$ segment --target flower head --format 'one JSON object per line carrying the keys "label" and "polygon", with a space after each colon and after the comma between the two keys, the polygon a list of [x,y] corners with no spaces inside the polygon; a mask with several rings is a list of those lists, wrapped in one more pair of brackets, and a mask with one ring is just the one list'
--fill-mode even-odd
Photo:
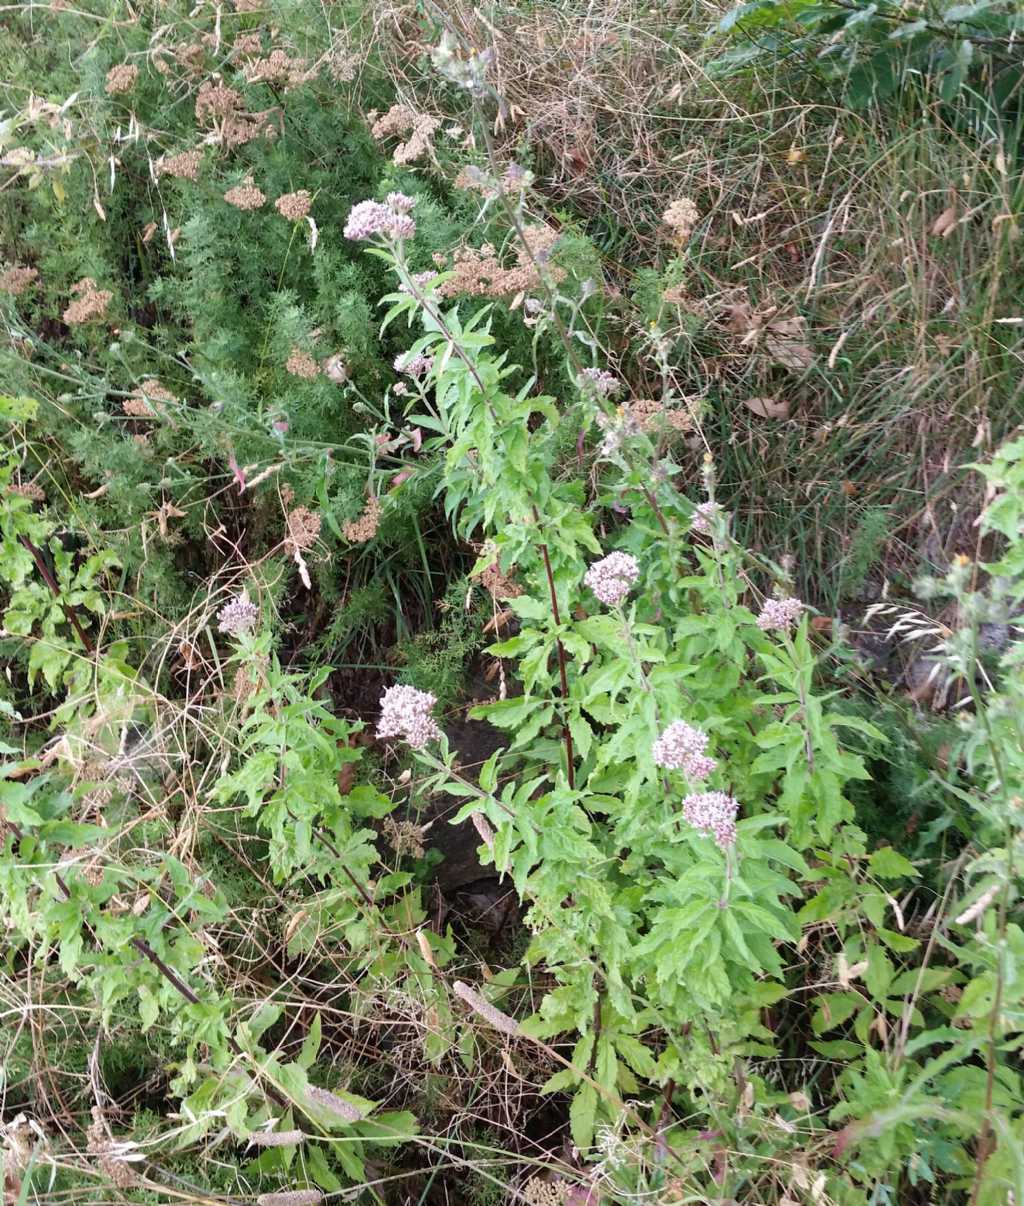
{"label": "flower head", "polygon": [[365,241],[380,235],[392,240],[409,239],[415,235],[416,224],[409,214],[415,203],[415,199],[401,193],[390,193],[385,203],[368,200],[356,204],[349,213],[344,230],[345,237],[357,241]]}
{"label": "flower head", "polygon": [[135,87],[139,74],[138,66],[128,63],[116,65],[109,70],[106,77],[105,91],[108,95],[112,95],[129,92]]}
{"label": "flower head", "polygon": [[303,189],[280,196],[275,202],[275,207],[282,216],[292,221],[301,221],[307,217],[311,207],[312,197],[308,190]]}
{"label": "flower head", "polygon": [[395,370],[414,378],[418,378],[426,374],[431,370],[434,360],[432,356],[419,353],[413,356],[408,356],[401,354],[395,358],[394,365]]}
{"label": "flower head", "polygon": [[663,221],[665,225],[681,243],[687,240],[700,219],[699,210],[691,198],[683,197],[672,202],[663,215]]}
{"label": "flower head", "polygon": [[612,373],[593,367],[582,369],[580,374],[581,382],[584,388],[589,390],[601,397],[608,397],[618,392],[622,387],[620,381]]}
{"label": "flower head", "polygon": [[218,630],[226,635],[237,636],[249,631],[256,625],[259,615],[259,611],[256,605],[251,602],[247,591],[244,591],[229,602],[218,614]]}
{"label": "flower head", "polygon": [[694,828],[700,832],[714,837],[716,844],[724,850],[735,843],[736,833],[735,819],[739,804],[732,796],[720,791],[694,794],[686,797],[683,802],[683,812],[685,820]]}
{"label": "flower head", "polygon": [[266,196],[253,182],[252,177],[247,177],[243,183],[228,190],[224,195],[224,200],[238,209],[248,211],[258,209],[266,203]]}
{"label": "flower head", "polygon": [[691,779],[704,779],[717,765],[716,760],[705,755],[709,739],[706,733],[678,719],[668,726],[653,744],[652,755],[656,764],[667,769],[681,770]]}
{"label": "flower head", "polygon": [[618,605],[626,598],[632,585],[639,576],[639,566],[637,560],[632,555],[619,551],[615,551],[604,558],[592,564],[585,575],[584,582],[590,588],[600,601],[610,606]]}
{"label": "flower head", "polygon": [[804,604],[797,598],[772,598],[765,601],[757,620],[757,626],[764,631],[789,631],[799,618],[804,610]]}
{"label": "flower head", "polygon": [[430,713],[438,701],[434,695],[407,685],[395,685],[386,689],[381,701],[381,715],[377,730],[378,737],[382,739],[400,737],[415,749],[423,748],[429,741],[441,737],[441,730]]}
{"label": "flower head", "polygon": [[690,531],[707,536],[712,535],[712,522],[721,512],[721,508],[716,502],[706,501],[697,505],[692,516],[690,526]]}

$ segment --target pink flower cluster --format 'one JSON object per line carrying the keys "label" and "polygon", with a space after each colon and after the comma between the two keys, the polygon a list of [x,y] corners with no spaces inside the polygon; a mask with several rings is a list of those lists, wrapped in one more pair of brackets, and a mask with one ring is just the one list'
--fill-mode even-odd
{"label": "pink flower cluster", "polygon": [[678,719],[669,725],[653,744],[652,753],[656,765],[673,770],[681,770],[691,779],[698,780],[706,778],[717,766],[717,761],[705,754],[709,739],[705,733]]}
{"label": "pink flower cluster", "polygon": [[436,270],[431,269],[421,272],[411,274],[411,282],[414,288],[410,289],[406,283],[401,282],[398,287],[400,292],[415,294],[429,292],[429,288],[430,284],[438,274]]}
{"label": "pink flower cluster", "polygon": [[697,505],[691,519],[690,530],[705,536],[712,536],[712,520],[720,513],[721,509],[717,503],[710,501],[706,501]]}
{"label": "pink flower cluster", "polygon": [[765,602],[757,619],[757,626],[765,632],[774,630],[787,631],[798,621],[804,609],[804,605],[798,598],[772,598]]}
{"label": "pink flower cluster", "polygon": [[584,387],[588,388],[601,397],[608,397],[617,392],[621,389],[621,383],[613,374],[601,369],[590,367],[582,370],[580,375]]}
{"label": "pink flower cluster", "polygon": [[616,551],[592,564],[585,575],[584,582],[602,603],[611,606],[621,603],[627,596],[632,585],[639,576],[639,566],[637,560],[631,555],[620,551]]}
{"label": "pink flower cluster", "polygon": [[704,834],[713,836],[717,845],[723,850],[733,845],[736,838],[736,816],[738,809],[738,803],[732,796],[719,791],[694,794],[686,797],[683,802],[683,812],[685,820],[694,828]]}
{"label": "pink flower cluster", "polygon": [[441,735],[441,730],[430,713],[438,701],[434,695],[407,685],[395,685],[386,689],[381,699],[381,716],[377,728],[377,736],[383,739],[401,737],[417,750]]}
{"label": "pink flower cluster", "polygon": [[243,591],[222,608],[218,615],[218,630],[224,634],[236,637],[251,630],[256,625],[259,615],[259,611],[256,605],[251,602],[247,593]]}
{"label": "pink flower cluster", "polygon": [[433,356],[419,353],[408,357],[404,354],[400,354],[394,361],[395,370],[414,378],[418,378],[426,374],[431,370],[434,360]]}
{"label": "pink flower cluster", "polygon": [[416,224],[409,214],[415,204],[415,199],[401,193],[390,193],[384,203],[368,200],[356,204],[349,213],[344,230],[345,237],[357,241],[365,241],[380,235],[391,240],[410,239],[415,235]]}

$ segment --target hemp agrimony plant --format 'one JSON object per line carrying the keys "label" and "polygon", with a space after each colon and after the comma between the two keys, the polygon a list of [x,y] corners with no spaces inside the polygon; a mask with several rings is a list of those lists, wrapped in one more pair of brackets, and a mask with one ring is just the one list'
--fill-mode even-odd
{"label": "hemp agrimony plant", "polygon": [[[559,424],[594,416],[604,378],[593,373],[575,405],[507,386],[515,371],[494,349],[485,308],[468,319],[438,302],[432,281],[410,275],[400,234],[382,208],[374,229],[356,231],[399,277],[384,324],[404,317],[424,328],[408,355],[428,355],[438,417],[413,415],[445,445],[444,504],[461,534],[491,542],[484,559],[515,575],[523,592],[508,601],[519,631],[489,651],[514,665],[518,690],[475,711],[508,734],[508,748],[484,767],[478,787],[455,775],[426,715],[420,718],[413,750],[435,773],[434,784],[469,799],[457,817],[484,818],[482,858],[513,879],[533,935],[526,962],[543,965],[556,982],[524,1029],[539,1040],[575,1033],[572,1059],[545,1087],[572,1091],[572,1134],[581,1152],[623,1116],[623,1096],[700,1092],[727,1118],[735,1058],[772,1048],[759,1011],[785,996],[785,951],[800,941],[799,904],[810,871],[805,856],[858,857],[864,846],[842,787],[866,770],[839,740],[843,727],[865,724],[832,710],[815,689],[815,657],[803,608],[794,600],[770,599],[753,612],[748,562],[709,497],[700,513],[672,487],[669,472],[641,468],[643,433],[619,432],[594,506],[560,461]],[[388,735],[403,731],[388,719]]]}

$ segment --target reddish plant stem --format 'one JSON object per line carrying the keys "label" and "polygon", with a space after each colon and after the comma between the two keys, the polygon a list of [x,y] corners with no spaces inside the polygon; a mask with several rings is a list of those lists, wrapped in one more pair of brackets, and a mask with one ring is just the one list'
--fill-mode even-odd
{"label": "reddish plant stem", "polygon": [[662,530],[666,536],[671,536],[671,532],[663,514],[652,492],[647,486],[643,486],[642,491],[649,505],[652,509]]}
{"label": "reddish plant stem", "polygon": [[[32,557],[42,578],[55,597],[60,599],[61,594],[60,587],[51,573],[41,553],[31,542],[27,537],[23,536],[19,539]],[[72,606],[60,601],[66,617],[73,627],[86,651],[90,654],[94,652],[92,644],[79,621],[76,609]]]}
{"label": "reddish plant stem", "polygon": [[[551,601],[553,616],[556,626],[561,623],[556,591],[547,545],[540,542],[539,547],[544,563]],[[567,719],[563,716],[563,738],[566,752],[567,766],[567,777],[570,789],[575,788],[574,753],[573,742]],[[568,701],[568,687],[565,650],[560,639],[556,637],[556,647],[559,669],[561,696],[563,700]],[[540,518],[537,509],[532,507],[533,517],[539,528]]]}

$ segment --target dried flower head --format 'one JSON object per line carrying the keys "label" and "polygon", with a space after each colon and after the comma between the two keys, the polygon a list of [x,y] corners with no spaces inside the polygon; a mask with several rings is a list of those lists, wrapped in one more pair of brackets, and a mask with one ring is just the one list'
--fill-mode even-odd
{"label": "dried flower head", "polygon": [[689,238],[700,219],[699,211],[693,200],[684,197],[673,201],[662,217],[665,225],[672,233],[676,240],[684,242]]}
{"label": "dried flower head", "polygon": [[218,630],[224,634],[236,637],[253,629],[259,618],[259,609],[249,598],[247,590],[243,592],[227,603],[218,614]]}
{"label": "dried flower head", "polygon": [[361,62],[360,56],[356,53],[344,42],[338,42],[329,51],[326,58],[326,65],[331,78],[337,83],[344,83],[351,82],[355,77]]}
{"label": "dried flower head", "polygon": [[355,1123],[361,1121],[365,1115],[356,1105],[325,1089],[315,1086],[308,1086],[306,1090],[306,1098],[310,1103],[348,1123]]}
{"label": "dried flower head", "polygon": [[569,1183],[563,1180],[546,1180],[538,1176],[532,1176],[522,1185],[521,1196],[530,1206],[565,1206],[569,1201],[572,1195],[572,1189]]}
{"label": "dried flower head", "polygon": [[110,291],[98,289],[95,280],[89,276],[81,279],[71,287],[71,293],[77,295],[75,300],[64,310],[63,320],[70,325],[80,325],[105,316],[107,308],[113,296]]}
{"label": "dried flower head", "polygon": [[249,83],[262,82],[281,84],[287,87],[294,87],[308,82],[315,74],[315,70],[310,70],[306,59],[299,56],[289,56],[283,49],[274,48],[267,57],[255,60],[245,66],[245,76]]}
{"label": "dried flower head", "polygon": [[292,221],[302,221],[308,216],[311,206],[312,197],[307,190],[298,190],[298,191],[280,196],[275,202],[275,207],[282,216]]}
{"label": "dried flower head", "polygon": [[764,631],[789,631],[799,619],[804,609],[804,604],[797,598],[772,598],[766,600],[757,619],[757,626]]}
{"label": "dried flower head", "polygon": [[381,508],[377,498],[371,496],[368,500],[361,515],[358,519],[345,523],[342,527],[342,533],[346,540],[355,543],[364,543],[374,537],[379,527]]}
{"label": "dried flower head", "polygon": [[376,119],[371,128],[372,136],[379,141],[391,135],[409,135],[393,152],[393,162],[400,165],[414,162],[426,154],[433,155],[432,137],[441,124],[440,119],[427,114],[421,114],[405,105],[397,104],[391,107],[385,115]]}
{"label": "dried flower head", "polygon": [[250,1146],[269,1148],[297,1145],[303,1143],[306,1136],[301,1130],[291,1130],[287,1131],[258,1131],[251,1134],[249,1138]]}
{"label": "dried flower head", "polygon": [[128,1189],[136,1185],[136,1177],[126,1160],[136,1149],[136,1145],[130,1141],[118,1141],[111,1138],[102,1110],[95,1105],[92,1109],[92,1122],[86,1133],[88,1153],[96,1157],[96,1163],[102,1173],[119,1189]]}
{"label": "dried flower head", "polygon": [[718,846],[724,849],[734,844],[736,836],[736,824],[735,820],[738,809],[738,803],[732,796],[720,791],[714,791],[687,796],[683,802],[683,814],[686,821],[701,833],[713,836]]}
{"label": "dried flower head", "polygon": [[706,501],[697,505],[692,516],[690,526],[690,531],[710,537],[713,533],[713,523],[721,513],[721,508],[716,502]]}
{"label": "dried flower head", "polygon": [[619,551],[615,551],[604,558],[592,564],[585,575],[584,581],[601,602],[611,606],[621,603],[627,596],[633,584],[639,576],[639,566],[636,558],[629,554]]}
{"label": "dried flower head", "polygon": [[420,378],[431,371],[435,357],[421,353],[411,356],[401,354],[395,358],[394,363],[395,370],[414,378]]}
{"label": "dried flower head", "polygon": [[237,90],[215,79],[204,81],[198,91],[195,102],[195,117],[199,125],[212,124],[229,116],[242,106],[242,96]]}
{"label": "dried flower head", "polygon": [[389,814],[382,823],[382,831],[389,844],[398,856],[409,855],[418,858],[423,857],[425,849],[423,840],[424,836],[423,828],[408,820],[397,821]]}
{"label": "dried flower head", "polygon": [[35,502],[42,502],[46,500],[46,495],[44,490],[34,482],[20,484],[8,485],[5,492],[9,495],[14,495],[26,498]]}
{"label": "dried flower head", "polygon": [[310,548],[316,541],[319,535],[321,527],[321,515],[306,507],[300,506],[290,511],[287,516],[287,534],[285,540],[286,546],[303,550]]}
{"label": "dried flower head", "polygon": [[246,177],[243,183],[228,190],[224,195],[224,200],[240,210],[249,211],[261,208],[266,203],[266,196],[253,182],[252,177]]}
{"label": "dried flower head", "polygon": [[307,352],[297,347],[293,347],[286,363],[286,371],[292,375],[308,380],[314,379],[319,375],[320,369],[315,359]]}
{"label": "dried flower head", "polygon": [[[566,271],[551,262],[551,253],[559,237],[558,232],[543,224],[533,224],[522,229],[525,245],[516,246],[516,265],[504,266],[494,246],[486,243],[479,248],[465,247],[455,250],[449,267],[450,277],[438,286],[438,294],[444,298],[465,295],[497,298],[535,291],[546,279],[554,285],[565,279]],[[439,268],[443,268],[446,262],[444,257],[434,256]]]}
{"label": "dried flower head", "polygon": [[595,367],[589,367],[582,370],[580,374],[580,382],[582,388],[600,397],[606,398],[618,392],[622,387],[621,382],[611,373]]}
{"label": "dried flower head", "polygon": [[323,1194],[317,1189],[305,1189],[263,1194],[256,1198],[257,1206],[318,1206],[323,1200]]}
{"label": "dried flower head", "polygon": [[175,403],[179,400],[155,378],[144,380],[139,388],[128,398],[122,401],[122,409],[125,414],[134,417],[155,417],[159,412],[159,408],[152,405],[152,403]]}
{"label": "dried flower head", "polygon": [[384,204],[370,200],[357,203],[349,213],[344,230],[345,237],[352,240],[363,241],[379,236],[389,239],[411,239],[415,234],[416,224],[409,214],[416,200],[400,193],[391,193]]}
{"label": "dried flower head", "polygon": [[494,562],[480,571],[478,578],[479,582],[488,592],[495,601],[501,601],[521,596],[524,592],[524,588],[515,581],[511,573],[507,574],[503,573],[500,567],[500,563],[496,558]]}
{"label": "dried flower head", "polygon": [[125,94],[135,88],[139,75],[139,69],[137,65],[124,63],[113,67],[107,72],[105,90],[108,95]]}
{"label": "dried flower head", "polygon": [[668,408],[660,401],[653,399],[631,399],[627,405],[626,409],[641,431],[646,432],[658,431],[685,432],[692,430],[693,422],[689,409]]}
{"label": "dried flower head", "polygon": [[259,54],[262,49],[262,38],[258,32],[248,32],[236,35],[232,45],[232,51],[239,56],[254,55]]}
{"label": "dried flower head", "polygon": [[652,754],[655,764],[666,769],[681,770],[690,778],[697,780],[706,778],[717,765],[715,760],[705,755],[709,739],[706,733],[680,720],[671,723],[653,743]]}
{"label": "dried flower head", "polygon": [[0,273],[0,292],[5,292],[13,296],[19,296],[38,280],[39,274],[37,268],[16,265],[12,265]]}
{"label": "dried flower head", "polygon": [[518,1036],[522,1033],[519,1024],[513,1019],[499,1010],[468,985],[460,981],[454,981],[453,990],[457,996],[468,1004],[473,1010],[487,1021],[497,1030],[511,1036]]}
{"label": "dried flower head", "polygon": [[162,156],[156,161],[155,169],[158,176],[168,175],[178,179],[183,179],[194,181],[198,178],[199,171],[202,161],[202,151],[197,147],[172,156]]}
{"label": "dried flower head", "polygon": [[438,701],[434,695],[407,685],[395,685],[386,689],[381,699],[381,715],[377,730],[377,736],[382,739],[401,737],[414,749],[420,748],[441,736],[441,730],[430,713]]}

